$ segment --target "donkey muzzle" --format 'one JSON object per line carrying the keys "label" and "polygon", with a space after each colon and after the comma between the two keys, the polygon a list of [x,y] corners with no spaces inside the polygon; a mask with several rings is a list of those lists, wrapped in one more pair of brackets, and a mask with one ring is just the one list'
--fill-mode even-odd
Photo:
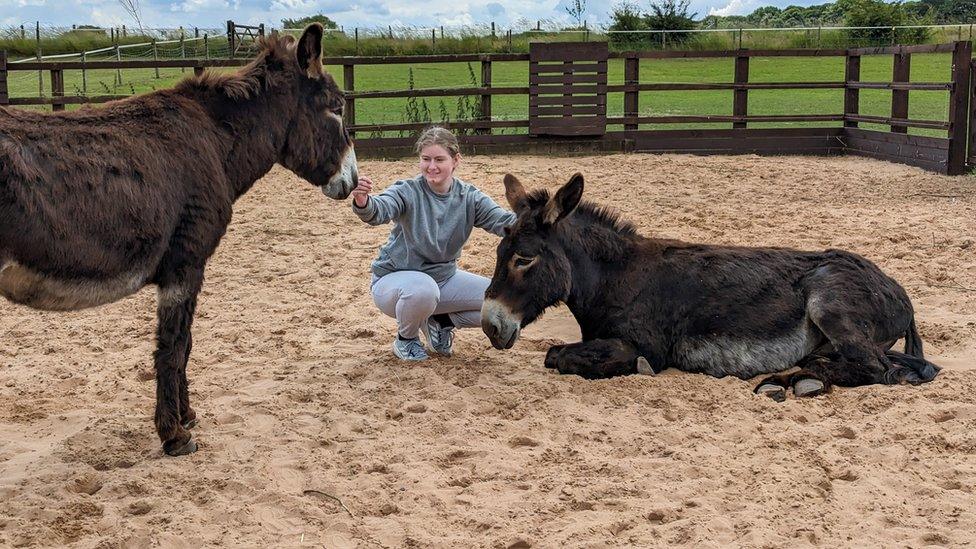
{"label": "donkey muzzle", "polygon": [[493,299],[486,299],[483,304],[481,313],[482,319],[482,329],[492,344],[497,349],[502,350],[511,348],[518,339],[520,332],[521,319],[502,303]]}
{"label": "donkey muzzle", "polygon": [[322,188],[323,193],[328,197],[337,200],[343,200],[347,198],[358,183],[358,166],[354,148],[350,145],[343,157],[341,165],[339,169]]}

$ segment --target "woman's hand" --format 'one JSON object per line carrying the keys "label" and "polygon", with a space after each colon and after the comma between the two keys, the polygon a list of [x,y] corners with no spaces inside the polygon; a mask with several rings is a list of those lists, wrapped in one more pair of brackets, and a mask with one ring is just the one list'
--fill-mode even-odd
{"label": "woman's hand", "polygon": [[370,192],[372,191],[373,183],[370,178],[360,175],[358,179],[358,183],[351,193],[353,197],[354,204],[359,208],[363,208],[366,206]]}

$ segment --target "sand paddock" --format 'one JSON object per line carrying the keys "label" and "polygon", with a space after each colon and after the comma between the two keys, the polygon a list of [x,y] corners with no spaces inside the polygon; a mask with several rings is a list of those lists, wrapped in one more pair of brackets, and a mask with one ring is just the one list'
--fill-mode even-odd
{"label": "sand paddock", "polygon": [[[673,372],[592,382],[557,375],[541,367],[547,346],[579,337],[565,309],[553,309],[508,352],[495,351],[478,330],[461,332],[454,357],[411,367],[398,363],[389,350],[395,323],[376,311],[368,295],[368,264],[389,228],[371,228],[288,172],[278,167],[239,202],[226,238],[210,263],[198,310],[189,372],[200,452],[180,459],[163,457],[151,421],[155,390],[151,365],[156,301],[151,288],[112,306],[71,314],[40,313],[0,301],[0,546],[148,547],[247,546],[407,547],[712,546],[958,546],[976,541],[976,194],[973,177],[947,177],[863,158],[620,156],[584,158],[471,157],[459,173],[502,202],[501,175],[510,170],[531,186],[559,186],[577,169],[587,175],[587,198],[614,205],[644,233],[734,244],[848,248],[868,256],[902,283],[913,298],[929,358],[947,367],[937,381],[921,387],[881,386],[837,390],[824,398],[778,403],[751,394],[752,383]],[[461,267],[491,276],[496,238],[478,230],[467,246]],[[412,161],[361,164],[382,187],[416,169]]]}

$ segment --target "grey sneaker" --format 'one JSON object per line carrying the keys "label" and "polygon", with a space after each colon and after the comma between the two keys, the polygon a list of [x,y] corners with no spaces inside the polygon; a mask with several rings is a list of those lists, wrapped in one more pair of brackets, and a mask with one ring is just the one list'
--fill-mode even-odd
{"label": "grey sneaker", "polygon": [[420,361],[428,359],[429,357],[418,337],[416,338],[402,341],[398,336],[393,343],[393,353],[400,359],[408,361]]}
{"label": "grey sneaker", "polygon": [[424,325],[422,326],[422,330],[428,342],[430,349],[436,353],[449,358],[452,354],[452,350],[454,331],[454,327],[442,327],[433,317],[429,317]]}

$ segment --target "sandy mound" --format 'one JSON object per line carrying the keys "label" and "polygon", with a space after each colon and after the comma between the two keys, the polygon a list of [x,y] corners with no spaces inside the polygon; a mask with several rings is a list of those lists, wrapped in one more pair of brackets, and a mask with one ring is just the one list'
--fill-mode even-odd
{"label": "sandy mound", "polygon": [[[239,203],[227,237],[209,266],[198,314],[189,373],[201,452],[182,459],[163,458],[151,421],[154,392],[151,368],[155,297],[151,289],[111,306],[73,314],[40,313],[0,302],[0,546],[146,547],[208,545],[370,547],[730,546],[959,545],[976,541],[976,197],[969,177],[949,178],[872,160],[628,155],[586,158],[474,157],[466,161],[459,174],[501,201],[501,175],[510,170],[532,186],[556,187],[577,169],[587,174],[587,198],[615,205],[645,233],[712,242],[851,249],[870,257],[905,285],[914,300],[929,357],[948,367],[935,382],[922,387],[871,387],[836,391],[827,397],[779,404],[751,394],[748,382],[672,372],[594,382],[557,375],[541,367],[546,346],[579,337],[565,310],[553,310],[509,352],[494,351],[479,330],[460,333],[455,357],[410,367],[397,363],[389,349],[395,323],[375,310],[368,295],[368,264],[389,230],[360,224],[345,204],[335,204],[283,169],[276,169]],[[479,231],[470,241],[461,266],[490,276],[497,239]],[[408,162],[364,162],[361,169],[383,185],[416,169]]]}

